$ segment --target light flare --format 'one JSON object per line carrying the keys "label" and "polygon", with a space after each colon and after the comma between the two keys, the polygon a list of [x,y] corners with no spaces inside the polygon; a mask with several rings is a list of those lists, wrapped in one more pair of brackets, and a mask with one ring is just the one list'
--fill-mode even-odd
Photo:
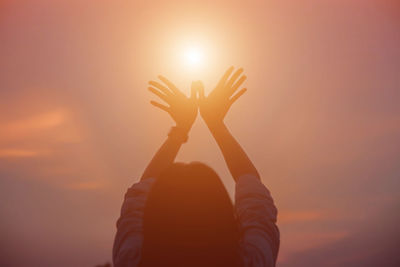
{"label": "light flare", "polygon": [[201,47],[191,46],[192,47],[187,47],[184,51],[184,60],[187,66],[194,68],[195,67],[200,67],[204,62],[204,58],[205,56],[204,51]]}

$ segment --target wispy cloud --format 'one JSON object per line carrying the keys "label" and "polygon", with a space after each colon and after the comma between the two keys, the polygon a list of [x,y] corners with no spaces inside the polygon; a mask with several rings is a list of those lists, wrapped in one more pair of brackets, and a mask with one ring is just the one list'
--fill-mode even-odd
{"label": "wispy cloud", "polygon": [[[58,129],[63,126],[63,130],[58,132],[64,136],[66,133],[64,132],[65,128],[71,124],[71,118],[69,113],[66,108],[58,108],[50,111],[38,113],[34,115],[29,115],[36,112],[33,110],[26,110],[30,114],[25,115],[25,117],[17,119],[12,119],[12,118],[0,125],[0,143],[10,142],[14,141],[30,139],[41,137],[44,134],[48,134],[48,131]],[[72,140],[79,139],[75,132],[71,131],[71,127],[69,130],[70,138]]]}
{"label": "wispy cloud", "polygon": [[333,218],[332,214],[325,212],[314,210],[306,210],[304,211],[280,211],[278,217],[279,224],[286,224],[302,222],[308,222],[326,220]]}
{"label": "wispy cloud", "polygon": [[106,183],[98,181],[88,181],[86,182],[79,182],[71,183],[66,185],[65,188],[73,190],[83,191],[88,190],[96,190],[104,188],[106,185]]}
{"label": "wispy cloud", "polygon": [[0,149],[0,158],[24,158],[35,157],[41,155],[49,154],[49,152],[47,151],[36,150],[20,149]]}

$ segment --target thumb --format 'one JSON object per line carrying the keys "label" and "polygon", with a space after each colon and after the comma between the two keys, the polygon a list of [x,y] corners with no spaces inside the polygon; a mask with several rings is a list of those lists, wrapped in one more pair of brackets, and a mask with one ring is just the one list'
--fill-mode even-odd
{"label": "thumb", "polygon": [[203,100],[205,98],[204,93],[204,87],[203,83],[199,80],[197,81],[192,82],[191,89],[191,98],[197,98],[197,91],[199,94],[199,100]]}

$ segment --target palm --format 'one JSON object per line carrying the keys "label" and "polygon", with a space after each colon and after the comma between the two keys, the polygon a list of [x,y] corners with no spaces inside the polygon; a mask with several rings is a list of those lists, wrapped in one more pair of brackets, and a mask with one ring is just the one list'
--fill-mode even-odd
{"label": "palm", "polygon": [[173,118],[177,125],[181,126],[188,125],[186,126],[192,125],[197,115],[198,110],[195,99],[193,98],[188,98],[184,95],[180,96],[177,96],[171,100],[170,105],[170,114],[172,118]]}
{"label": "palm", "polygon": [[201,87],[199,90],[199,107],[201,115],[205,121],[209,126],[213,124],[222,122],[227,113],[231,106],[240,96],[244,94],[247,89],[243,88],[236,94],[232,96],[246,79],[245,75],[241,76],[243,70],[239,69],[229,78],[233,70],[233,67],[230,67],[225,73],[213,91],[206,97],[204,95],[204,89]]}
{"label": "palm", "polygon": [[183,129],[188,131],[190,129],[196,118],[198,110],[196,101],[194,88],[192,88],[191,94],[190,98],[189,98],[179,90],[176,86],[163,76],[159,76],[159,78],[165,85],[162,84],[156,81],[150,81],[149,84],[153,86],[148,88],[151,92],[155,94],[170,106],[166,106],[155,101],[151,101],[151,104],[169,113],[170,115],[176,123],[177,126]]}

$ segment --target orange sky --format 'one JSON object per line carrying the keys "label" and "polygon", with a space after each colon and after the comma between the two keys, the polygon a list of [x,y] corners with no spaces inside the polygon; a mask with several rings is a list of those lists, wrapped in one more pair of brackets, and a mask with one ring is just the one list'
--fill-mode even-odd
{"label": "orange sky", "polygon": [[[1,1],[0,6],[0,173],[1,215],[0,266],[92,266],[110,261],[115,225],[125,189],[137,180],[172,125],[172,120],[149,104],[151,97],[146,84],[158,74],[164,74],[186,91],[192,79],[203,79],[208,90],[229,65],[245,67],[248,91],[233,107],[226,121],[255,164],[274,197],[279,211],[278,223],[282,237],[279,266],[398,266],[400,259],[397,252],[400,239],[399,223],[400,149],[400,6],[396,0],[344,1],[133,1]],[[197,119],[188,142],[177,157],[181,161],[203,161],[216,169],[232,194],[233,184],[220,153],[202,121]],[[205,41],[209,47],[207,67],[198,73],[190,73],[180,65],[176,51],[181,41],[194,37]]]}

